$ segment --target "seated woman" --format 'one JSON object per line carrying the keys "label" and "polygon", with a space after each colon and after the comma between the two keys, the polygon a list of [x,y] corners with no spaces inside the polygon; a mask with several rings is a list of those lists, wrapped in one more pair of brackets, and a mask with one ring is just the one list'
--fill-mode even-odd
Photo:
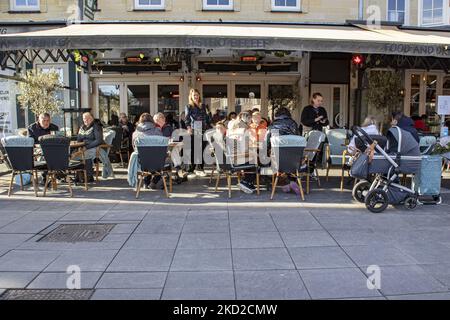
{"label": "seated woman", "polygon": [[[370,115],[365,118],[365,119],[361,125],[361,129],[364,131],[369,135],[380,135],[380,133],[377,126],[377,121],[375,117]],[[356,138],[357,137],[353,136],[348,146],[347,150],[350,155],[351,155],[355,154],[357,150],[356,143]]]}
{"label": "seated woman", "polygon": [[94,182],[93,173],[93,160],[96,156],[96,147],[104,143],[103,136],[103,129],[99,122],[95,121],[91,113],[87,112],[83,114],[83,124],[78,133],[77,140],[79,142],[84,142],[86,150],[84,155],[86,162],[86,167],[88,179],[88,182]]}
{"label": "seated woman", "polygon": [[143,113],[139,118],[135,131],[133,132],[132,139],[133,147],[135,146],[135,142],[136,138],[140,135],[154,135],[161,136],[163,135],[161,130],[157,128],[153,121],[153,120],[152,116],[148,113]]}
{"label": "seated woman", "polygon": [[250,124],[250,128],[251,140],[255,142],[263,142],[267,131],[267,123],[262,117],[261,113],[258,111],[252,114],[251,122]]}

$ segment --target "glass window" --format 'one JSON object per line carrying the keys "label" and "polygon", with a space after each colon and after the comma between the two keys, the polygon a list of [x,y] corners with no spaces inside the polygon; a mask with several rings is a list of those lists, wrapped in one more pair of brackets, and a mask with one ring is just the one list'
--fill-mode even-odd
{"label": "glass window", "polygon": [[203,0],[203,9],[208,10],[232,10],[233,8],[233,1],[231,0]]}
{"label": "glass window", "polygon": [[256,108],[261,110],[261,89],[260,85],[236,85],[235,88],[236,99],[235,104],[235,113],[239,113],[242,111],[246,111],[251,110]]}
{"label": "glass window", "polygon": [[227,85],[203,85],[203,101],[208,107],[213,117],[213,122],[215,123],[224,119],[225,119],[228,114]]}
{"label": "glass window", "polygon": [[133,123],[137,121],[142,113],[150,113],[150,89],[149,85],[127,85],[127,92],[128,114],[129,120]]}
{"label": "glass window", "polygon": [[436,109],[436,96],[437,80],[437,76],[433,75],[429,75],[427,76],[426,77],[426,102],[425,100],[426,113],[427,115],[431,115],[435,113]]}
{"label": "glass window", "polygon": [[432,24],[441,24],[444,22],[443,19],[443,0],[422,0],[422,23],[423,25]]}
{"label": "glass window", "polygon": [[179,119],[179,85],[158,85],[158,112],[162,112],[166,115],[171,114],[174,119]]}
{"label": "glass window", "polygon": [[25,11],[34,10],[32,11],[40,10],[40,5],[39,0],[12,0],[11,7],[12,10],[17,11]]}
{"label": "glass window", "polygon": [[120,85],[98,85],[99,107],[99,118],[102,123],[106,124],[114,122],[117,118],[120,112]]}
{"label": "glass window", "polygon": [[398,22],[404,24],[405,22],[406,10],[405,12],[406,3],[404,3],[408,0],[388,0],[388,21]]}
{"label": "glass window", "polygon": [[135,9],[147,9],[145,10],[163,9],[165,8],[164,1],[165,0],[135,0]]}
{"label": "glass window", "polygon": [[268,115],[273,121],[274,117],[275,109],[281,106],[286,107],[290,109],[293,107],[293,85],[269,85]]}
{"label": "glass window", "polygon": [[272,10],[277,11],[300,11],[300,0],[272,0]]}
{"label": "glass window", "polygon": [[420,91],[421,75],[419,74],[412,74],[410,79],[411,83],[410,108],[410,115],[419,115],[420,109]]}

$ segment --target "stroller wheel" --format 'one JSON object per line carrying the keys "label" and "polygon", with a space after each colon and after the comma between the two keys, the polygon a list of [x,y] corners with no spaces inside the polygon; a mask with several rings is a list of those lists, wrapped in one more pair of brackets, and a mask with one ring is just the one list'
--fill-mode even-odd
{"label": "stroller wheel", "polygon": [[386,192],[381,189],[374,189],[368,193],[365,199],[365,204],[367,209],[372,212],[375,213],[380,213],[386,209],[388,205],[388,197]]}
{"label": "stroller wheel", "polygon": [[361,203],[363,203],[365,202],[365,198],[369,191],[371,185],[372,184],[367,181],[359,181],[354,187],[352,191],[352,195],[355,200]]}
{"label": "stroller wheel", "polygon": [[415,209],[418,203],[418,199],[415,197],[407,197],[404,202],[404,205],[406,209],[411,210]]}

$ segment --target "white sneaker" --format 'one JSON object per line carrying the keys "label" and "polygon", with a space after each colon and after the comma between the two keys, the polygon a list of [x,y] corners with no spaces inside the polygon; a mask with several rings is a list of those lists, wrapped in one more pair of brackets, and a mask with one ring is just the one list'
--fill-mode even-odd
{"label": "white sneaker", "polygon": [[245,193],[247,194],[251,194],[255,191],[255,187],[252,185],[244,181],[241,181],[238,185],[239,189]]}
{"label": "white sneaker", "polygon": [[188,173],[187,176],[188,179],[193,179],[197,177],[197,176],[193,171],[192,173]]}
{"label": "white sneaker", "polygon": [[206,177],[207,173],[206,175],[205,171],[201,170],[196,170],[194,171],[197,176],[202,177]]}

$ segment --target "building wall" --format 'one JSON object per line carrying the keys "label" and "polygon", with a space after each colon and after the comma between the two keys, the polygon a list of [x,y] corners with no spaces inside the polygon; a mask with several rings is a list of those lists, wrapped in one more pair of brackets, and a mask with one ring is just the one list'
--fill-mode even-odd
{"label": "building wall", "polygon": [[165,0],[165,11],[138,11],[134,9],[134,0],[118,0],[113,2],[106,0],[99,0],[99,8],[101,11],[96,14],[96,19],[101,20],[108,20],[115,19],[119,16],[124,20],[151,20],[155,19],[174,20],[202,20],[217,21],[220,19],[226,20],[259,21],[305,22],[343,22],[347,19],[357,17],[357,0],[343,0],[339,1],[327,0],[303,0],[301,4],[302,13],[296,12],[271,12],[271,0],[234,0],[234,11],[203,11],[202,0],[194,0],[190,1],[182,0]]}
{"label": "building wall", "polygon": [[0,22],[17,21],[37,21],[60,20],[65,20],[71,18],[76,18],[78,5],[78,0],[40,0],[40,9],[38,13],[32,12],[11,12],[11,4],[10,0],[0,0]]}

